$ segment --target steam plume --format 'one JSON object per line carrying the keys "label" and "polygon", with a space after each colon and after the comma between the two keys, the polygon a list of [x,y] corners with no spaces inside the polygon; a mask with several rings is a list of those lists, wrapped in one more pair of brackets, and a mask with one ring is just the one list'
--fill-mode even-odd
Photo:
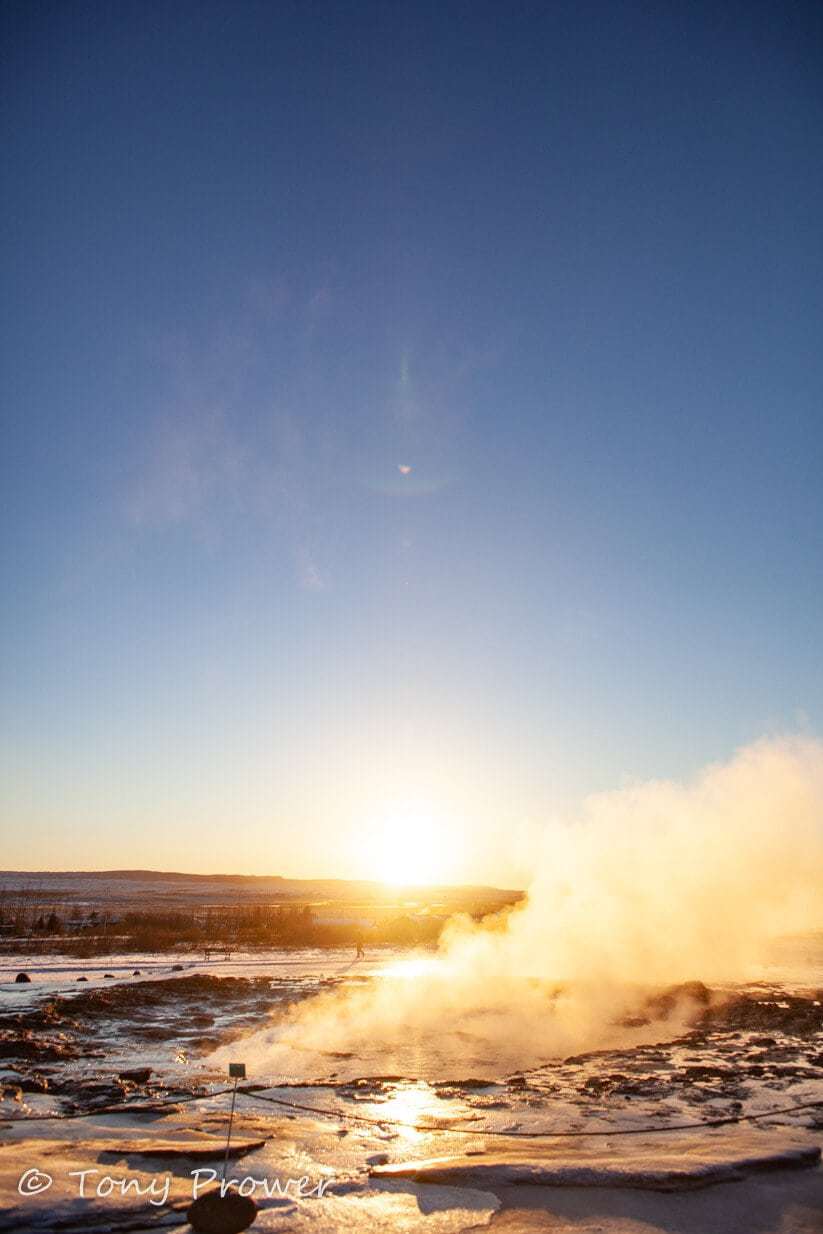
{"label": "steam plume", "polygon": [[[661,1025],[629,1030],[620,1024],[643,1004],[651,987],[691,980],[738,981],[754,977],[772,938],[823,926],[823,743],[809,739],[765,740],[743,750],[728,764],[709,767],[690,785],[654,782],[588,799],[579,821],[548,826],[526,901],[502,920],[476,924],[464,919],[450,926],[435,957],[412,978],[385,979],[319,996],[297,1006],[285,1023],[256,1035],[261,1070],[296,1072],[337,1070],[419,1073],[513,1069],[552,1056],[619,1042],[624,1036],[660,1038]],[[676,1015],[665,1031],[676,1031]]]}

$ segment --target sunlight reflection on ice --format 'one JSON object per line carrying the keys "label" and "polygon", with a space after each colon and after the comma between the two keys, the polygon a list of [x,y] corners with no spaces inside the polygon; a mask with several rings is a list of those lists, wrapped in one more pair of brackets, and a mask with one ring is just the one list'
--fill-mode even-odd
{"label": "sunlight reflection on ice", "polygon": [[442,1118],[442,1104],[437,1096],[426,1083],[396,1088],[389,1099],[375,1104],[373,1108],[374,1117],[390,1121],[398,1135],[410,1141],[419,1141],[428,1133],[425,1127],[404,1126],[400,1124],[423,1124],[427,1121],[440,1122]]}

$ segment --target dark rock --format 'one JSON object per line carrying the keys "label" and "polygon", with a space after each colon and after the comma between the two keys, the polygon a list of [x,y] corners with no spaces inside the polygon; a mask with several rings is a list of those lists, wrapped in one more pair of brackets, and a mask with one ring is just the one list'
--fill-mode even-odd
{"label": "dark rock", "polygon": [[145,1068],[137,1068],[122,1071],[118,1073],[118,1079],[128,1081],[138,1084],[146,1084],[152,1075],[152,1068]]}
{"label": "dark rock", "polygon": [[193,1202],[188,1209],[186,1215],[188,1221],[197,1234],[240,1234],[252,1224],[258,1212],[258,1207],[252,1199],[229,1191],[225,1196],[221,1196],[219,1189],[207,1193]]}
{"label": "dark rock", "polygon": [[26,1059],[37,1062],[50,1061],[54,1062],[77,1058],[78,1052],[61,1040],[46,1041],[34,1039],[30,1033],[25,1032],[21,1035],[0,1038],[0,1058],[9,1058]]}
{"label": "dark rock", "polygon": [[31,983],[31,978],[27,973],[23,972],[19,972],[15,978],[15,983],[20,984],[27,983]]}
{"label": "dark rock", "polygon": [[21,1079],[20,1084],[21,1091],[32,1093],[46,1093],[49,1089],[49,1080],[44,1076],[33,1074]]}
{"label": "dark rock", "polygon": [[138,970],[133,970],[133,976],[137,976],[141,975],[141,970],[137,969]]}
{"label": "dark rock", "polygon": [[470,1077],[465,1079],[439,1081],[434,1084],[435,1089],[453,1089],[457,1090],[464,1089],[469,1090],[495,1087],[496,1083],[494,1080],[474,1077]]}
{"label": "dark rock", "polygon": [[80,976],[76,978],[77,983],[78,982],[87,982],[88,980],[89,979],[85,976]]}
{"label": "dark rock", "polygon": [[686,1080],[694,1082],[709,1080],[729,1078],[733,1074],[729,1068],[707,1064],[705,1065],[691,1065],[687,1066],[683,1069],[683,1073]]}
{"label": "dark rock", "polygon": [[121,1082],[82,1082],[77,1085],[76,1095],[84,1105],[91,1106],[120,1104],[127,1095],[127,1091]]}
{"label": "dark rock", "polygon": [[104,979],[110,979],[114,980],[114,975],[110,973],[105,973],[104,975]]}
{"label": "dark rock", "polygon": [[[183,971],[183,964],[176,964],[172,966],[171,971]],[[204,1196],[203,1199],[208,1198]]]}
{"label": "dark rock", "polygon": [[[188,1018],[188,1024],[197,1027],[211,1027],[214,1023],[214,1016],[205,1012],[192,1012]],[[256,1022],[258,1017],[254,1016],[249,1018],[252,1024]]]}
{"label": "dark rock", "polygon": [[707,1008],[700,1017],[699,1025],[713,1028],[778,1032],[808,1037],[823,1030],[823,1008],[819,1001],[782,992],[780,994],[756,995],[742,994],[732,996],[722,1003]]}
{"label": "dark rock", "polygon": [[690,1003],[704,1009],[710,1006],[712,999],[711,991],[701,981],[688,981],[668,988],[648,999],[646,1005],[648,1010],[655,1018],[666,1019],[677,1009],[684,1007]]}

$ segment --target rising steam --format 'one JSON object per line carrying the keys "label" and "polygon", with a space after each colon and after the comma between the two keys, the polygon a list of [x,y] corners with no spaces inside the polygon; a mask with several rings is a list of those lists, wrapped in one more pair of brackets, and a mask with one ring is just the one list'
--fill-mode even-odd
{"label": "rising steam", "polygon": [[[811,740],[767,740],[743,750],[727,765],[708,767],[693,784],[651,783],[590,798],[579,821],[548,827],[526,901],[505,918],[479,924],[463,920],[449,926],[437,955],[407,975],[339,989],[301,1003],[279,1025],[256,1035],[258,1071],[267,1074],[399,1072],[406,1074],[500,1073],[556,1055],[663,1035],[660,1023],[627,1029],[624,1022],[645,1007],[650,988],[686,981],[741,981],[755,976],[770,941],[780,935],[823,927],[823,743]],[[664,1029],[675,1032],[690,1011],[686,1001]]]}

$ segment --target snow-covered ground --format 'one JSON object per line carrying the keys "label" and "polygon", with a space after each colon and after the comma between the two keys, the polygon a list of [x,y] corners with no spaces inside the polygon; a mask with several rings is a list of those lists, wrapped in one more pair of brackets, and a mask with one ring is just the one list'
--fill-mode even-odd
{"label": "snow-covered ground", "polygon": [[[373,974],[402,958],[402,953],[389,949],[375,949],[363,959],[356,959],[352,949],[338,950],[317,948],[287,949],[270,948],[253,950],[231,949],[229,958],[215,948],[207,961],[203,952],[189,949],[156,953],[131,952],[83,958],[59,954],[12,952],[0,955],[0,989],[5,997],[26,997],[45,993],[63,993],[82,976],[90,983],[108,983],[107,973],[117,980],[165,980],[195,973],[226,977],[287,976],[319,980],[355,972]],[[15,985],[15,976],[24,971],[38,989],[32,990],[28,984]]]}
{"label": "snow-covered ground", "polygon": [[[823,1073],[823,1013],[815,963],[765,967],[759,983],[699,993],[689,1015],[637,1026],[606,1047],[563,1056],[513,1058],[521,1047],[500,1017],[506,1001],[461,1017],[406,1022],[404,1008],[431,994],[432,955],[376,950],[360,960],[350,951],[244,951],[205,960],[201,953],[128,954],[81,960],[51,955],[6,955],[0,970],[1,1136],[15,1145],[0,1177],[9,1228],[116,1228],[135,1213],[126,1201],[80,1199],[73,1191],[68,1170],[86,1167],[149,1177],[171,1171],[179,1206],[145,1209],[146,1227],[181,1224],[180,1194],[202,1155],[218,1166],[226,1117],[226,1063],[246,1061],[249,1081],[265,1088],[241,1097],[236,1135],[251,1145],[241,1173],[318,1177],[333,1183],[326,1200],[268,1203],[254,1228],[323,1232],[339,1229],[433,1231],[544,1229],[526,1215],[533,1209],[577,1218],[572,1202],[555,1203],[554,1195],[630,1188],[656,1193],[662,1173],[687,1190],[733,1180],[752,1204],[773,1207],[780,1234],[812,1232],[815,1207],[823,1211],[823,1178],[813,1154],[823,1135]],[[18,1164],[29,1162],[58,1178],[49,1197],[22,1199],[11,1189]],[[716,1202],[695,1208],[694,1232],[743,1229],[741,1210]],[[652,1200],[635,1205],[637,1225],[622,1225],[610,1211],[597,1229],[626,1231],[668,1229]],[[351,1024],[352,1007],[368,1006],[397,1010],[391,1029]],[[741,1160],[770,1158],[781,1182],[753,1181]],[[701,1125],[741,1114],[767,1115],[754,1123],[713,1128]],[[156,1108],[119,1115],[93,1112],[112,1103]],[[573,1142],[539,1138],[557,1131],[579,1135]],[[661,1132],[649,1138],[623,1134],[650,1126]],[[151,1069],[150,1079],[119,1076],[140,1068]],[[21,969],[32,977],[29,985],[12,983]],[[681,1123],[698,1125],[682,1134],[666,1131]],[[16,1121],[47,1114],[53,1121]],[[590,1230],[574,1223],[556,1229]]]}

